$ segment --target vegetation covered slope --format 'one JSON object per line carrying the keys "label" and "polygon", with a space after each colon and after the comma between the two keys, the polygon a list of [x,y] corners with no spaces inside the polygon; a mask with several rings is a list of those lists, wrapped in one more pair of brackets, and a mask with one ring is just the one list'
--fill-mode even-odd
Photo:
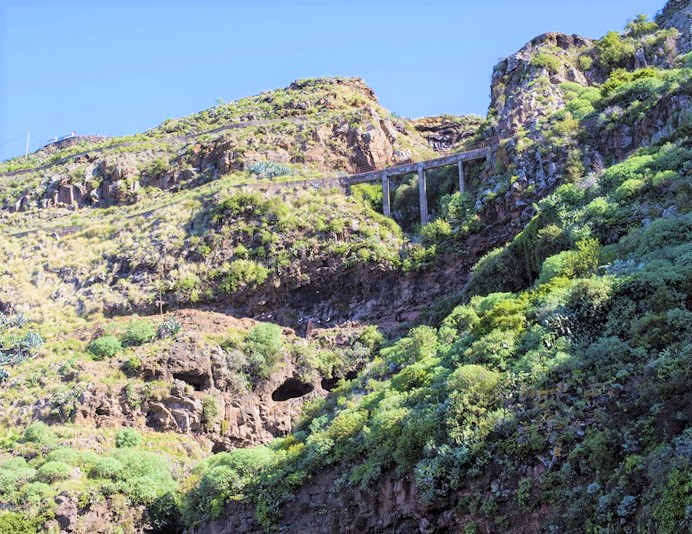
{"label": "vegetation covered slope", "polygon": [[[688,371],[691,345],[690,197],[691,155],[689,108],[684,104],[660,121],[651,143],[622,162],[585,175],[583,169],[564,175],[563,184],[536,205],[537,215],[513,241],[478,262],[456,308],[437,325],[416,327],[405,337],[381,349],[359,377],[305,413],[293,436],[272,445],[263,470],[246,482],[244,497],[255,504],[256,529],[277,525],[298,531],[294,514],[307,504],[312,485],[324,489],[322,475],[330,472],[333,494],[311,505],[331,512],[317,523],[317,531],[398,528],[423,531],[634,531],[679,532],[691,529],[692,471],[689,455],[690,427]],[[655,25],[639,17],[622,37],[611,34],[591,45],[598,65],[610,64],[601,84],[591,87],[561,82],[556,88],[568,105],[548,118],[553,142],[561,142],[560,133],[583,143],[624,127],[642,139],[646,124],[674,99],[689,103],[690,85],[689,57],[677,58],[669,68],[628,69],[616,65],[635,52],[634,42],[656,31]],[[232,506],[213,526],[225,525],[229,532],[242,527],[243,507]],[[598,149],[617,162],[619,149],[632,146],[631,138],[625,143],[602,143]],[[198,505],[187,521],[197,521],[214,513]],[[212,465],[198,482],[202,488],[218,475]],[[391,489],[392,472],[402,487]],[[399,499],[406,503],[397,510],[389,507]],[[195,490],[187,498],[197,504]],[[444,229],[444,215],[436,224]]]}
{"label": "vegetation covered slope", "polygon": [[[195,135],[238,122],[313,118],[331,132],[333,143],[322,137],[319,163],[284,157],[284,151],[308,152],[297,137],[282,137],[280,123],[251,124],[252,135],[202,141],[159,161],[156,151],[138,153],[147,169],[104,153],[107,162],[88,168],[98,187],[80,183],[93,156],[10,177],[0,254],[0,342],[1,416],[0,532],[257,532],[261,531],[540,532],[680,532],[692,528],[690,372],[692,337],[692,141],[690,137],[691,63],[677,32],[640,18],[598,41],[553,34],[542,36],[497,66],[488,121],[437,119],[415,123],[435,145],[454,146],[478,138],[495,138],[491,165],[472,169],[467,193],[452,192],[449,169],[431,177],[431,188],[440,195],[431,224],[407,232],[375,211],[381,191],[368,185],[348,196],[336,189],[277,188],[277,182],[395,158],[385,118],[396,123],[358,81],[299,81],[288,89],[219,107],[147,132],[151,142]],[[427,315],[410,315],[407,334],[385,338],[371,322],[384,323],[378,310],[403,303],[418,309],[432,303]],[[65,208],[35,179],[71,165],[88,166],[59,181],[57,191],[90,199]],[[412,125],[402,120],[399,135],[422,156],[431,152]],[[148,173],[175,185],[142,191]],[[352,106],[369,123],[342,125]],[[401,210],[416,182],[398,188]],[[124,183],[127,196],[110,195],[114,183]],[[503,243],[475,264],[475,254]],[[248,312],[265,322],[230,317]]]}
{"label": "vegetation covered slope", "polygon": [[[390,469],[414,482],[423,511],[430,505],[431,520],[436,522],[441,500],[454,510],[460,525],[467,529],[532,530],[534,520],[557,531],[606,528],[624,531],[634,527],[676,533],[688,527],[692,469],[686,449],[689,445],[690,350],[692,338],[690,239],[690,148],[665,146],[639,154],[608,170],[599,183],[585,189],[578,184],[563,186],[539,204],[539,214],[512,244],[479,262],[469,287],[474,296],[444,319],[438,329],[422,325],[383,350],[354,381],[308,412],[292,437],[273,445],[265,470],[246,487],[246,496],[257,501],[259,517],[268,528],[273,520],[284,521],[281,510],[306,480],[325,469],[333,469],[337,484],[369,489]],[[497,292],[495,274],[502,272],[514,284],[541,251],[553,249],[560,241],[564,250],[543,260],[532,283],[518,292]],[[631,180],[642,182],[635,201],[629,194]]]}

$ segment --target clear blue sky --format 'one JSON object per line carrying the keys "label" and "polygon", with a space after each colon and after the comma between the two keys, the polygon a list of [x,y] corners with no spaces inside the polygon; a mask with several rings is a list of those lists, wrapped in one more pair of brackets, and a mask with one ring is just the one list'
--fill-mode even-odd
{"label": "clear blue sky", "polygon": [[420,0],[332,2],[328,0],[229,2],[64,1],[0,0],[0,160],[23,153],[25,139],[11,140],[32,133],[31,151],[37,149],[45,140],[71,132],[125,135],[148,129],[168,118],[183,116],[214,105],[217,97],[228,101],[286,85],[295,79],[327,75],[362,76],[374,89],[383,105],[401,115],[415,117],[445,113],[486,114],[492,66],[540,33],[556,31],[600,38],[607,30],[620,29],[637,13],[652,15],[664,5],[664,0]]}

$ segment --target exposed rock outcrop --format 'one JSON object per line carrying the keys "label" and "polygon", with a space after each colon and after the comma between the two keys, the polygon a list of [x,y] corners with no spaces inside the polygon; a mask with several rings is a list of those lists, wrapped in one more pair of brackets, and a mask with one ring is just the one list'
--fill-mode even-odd
{"label": "exposed rock outcrop", "polygon": [[[574,66],[574,60],[578,54],[589,49],[594,41],[577,35],[568,35],[557,33],[547,33],[533,39],[519,51],[500,62],[493,70],[490,107],[495,118],[494,133],[500,139],[507,139],[516,135],[520,128],[530,133],[540,129],[540,121],[565,106],[559,86],[563,82],[573,82],[588,86],[587,75]],[[536,56],[541,53],[549,54],[555,61],[552,65],[537,60]]]}
{"label": "exposed rock outcrop", "polygon": [[485,120],[479,116],[471,115],[460,116],[446,115],[420,118],[412,121],[415,129],[422,134],[436,151],[445,151],[457,149],[467,142],[472,142],[478,134],[479,129]]}
{"label": "exposed rock outcrop", "polygon": [[692,2],[689,0],[669,0],[664,8],[656,20],[659,26],[667,29],[672,28],[676,28],[680,33],[678,48],[680,53],[685,54],[692,51]]}
{"label": "exposed rock outcrop", "polygon": [[[261,444],[289,433],[304,403],[313,398],[327,395],[319,376],[303,377],[294,363],[288,358],[265,380],[260,381],[252,388],[238,378],[238,372],[229,366],[229,355],[219,348],[206,345],[198,334],[191,333],[178,340],[165,352],[145,361],[137,374],[149,382],[171,385],[148,394],[130,389],[115,390],[103,385],[91,384],[79,395],[75,408],[75,423],[99,426],[119,426],[126,422],[133,426],[146,426],[154,430],[196,435],[211,442],[215,451]],[[203,400],[208,397],[215,399],[219,414],[212,421],[207,418]],[[35,408],[40,413],[49,407],[41,401]]]}

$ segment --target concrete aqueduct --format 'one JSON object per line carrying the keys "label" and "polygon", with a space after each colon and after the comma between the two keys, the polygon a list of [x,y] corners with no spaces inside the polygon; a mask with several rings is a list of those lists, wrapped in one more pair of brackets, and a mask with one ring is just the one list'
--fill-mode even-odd
{"label": "concrete aqueduct", "polygon": [[429,221],[426,185],[426,171],[437,168],[456,164],[458,168],[459,190],[463,193],[465,189],[463,162],[490,157],[490,148],[485,146],[478,148],[434,159],[397,165],[383,169],[351,175],[343,178],[342,183],[348,187],[358,184],[365,183],[381,182],[383,190],[383,211],[385,216],[391,216],[390,178],[414,172],[418,172],[419,182],[419,199],[421,223],[425,224]]}

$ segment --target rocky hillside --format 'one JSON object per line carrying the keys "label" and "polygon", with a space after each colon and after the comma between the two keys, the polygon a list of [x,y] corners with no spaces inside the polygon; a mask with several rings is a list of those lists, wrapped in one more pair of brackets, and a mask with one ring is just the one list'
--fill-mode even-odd
{"label": "rocky hillside", "polygon": [[22,211],[55,206],[104,206],[137,200],[144,188],[183,189],[243,171],[255,175],[289,176],[296,174],[311,176],[354,172],[362,166],[382,167],[409,157],[422,158],[432,153],[431,147],[416,131],[410,121],[395,117],[380,106],[374,93],[361,79],[332,78],[296,81],[287,88],[269,92],[230,103],[220,103],[215,107],[185,118],[168,120],[156,128],[129,138],[104,139],[85,136],[51,145],[33,154],[28,159],[20,158],[0,164],[0,175],[3,179],[0,194],[5,209]]}
{"label": "rocky hillside", "polygon": [[[446,115],[410,120],[388,113],[361,79],[329,78],[296,81],[288,87],[217,106],[126,139],[73,138],[0,166],[0,404],[0,533],[59,533],[417,532],[684,532],[692,529],[692,375],[692,68],[689,0],[670,0],[655,21],[640,17],[599,39],[546,33],[494,67],[488,117]],[[431,222],[418,225],[418,181],[414,174],[392,181],[392,219],[383,216],[380,184],[343,187],[340,176],[482,144],[490,147],[490,158],[466,165],[466,190],[458,191],[456,165],[427,175]]]}

